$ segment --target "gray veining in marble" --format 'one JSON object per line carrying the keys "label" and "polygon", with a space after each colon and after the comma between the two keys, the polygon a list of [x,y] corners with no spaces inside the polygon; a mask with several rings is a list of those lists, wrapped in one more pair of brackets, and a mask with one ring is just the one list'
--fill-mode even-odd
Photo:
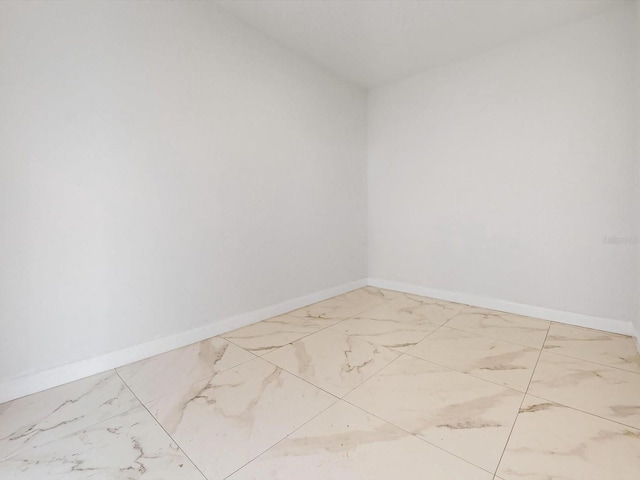
{"label": "gray veining in marble", "polygon": [[336,398],[300,379],[261,359],[257,358],[237,367],[215,375],[211,378],[152,401],[148,408],[159,422],[203,472],[209,480],[224,478],[296,429],[335,402]]}
{"label": "gray veining in marble", "polygon": [[5,458],[22,449],[40,445],[62,437],[97,423],[103,420],[135,408],[139,403],[115,372],[110,371],[12,401],[0,405],[0,459]]}
{"label": "gray veining in marble", "polygon": [[368,286],[216,337],[50,390],[0,404],[0,479],[34,480],[49,478],[67,479],[234,480],[374,480],[390,478],[452,480],[639,480],[640,467],[640,360],[631,337],[627,337]]}
{"label": "gray veining in marble", "polygon": [[505,480],[534,480],[546,478],[569,480],[636,480],[640,475],[640,430],[635,429],[544,400],[528,395],[523,404],[499,468],[497,473]]}
{"label": "gray veining in marble", "polygon": [[142,402],[147,402],[172,391],[188,385],[252,359],[254,355],[219,337],[215,337],[210,339],[143,360],[117,369],[118,373]]}
{"label": "gray veining in marble", "polygon": [[409,434],[351,405],[339,402],[302,427],[230,477],[230,480],[353,480],[357,479],[380,480],[399,478],[406,480],[420,479],[439,480],[463,479],[468,480],[492,480],[492,475]]}
{"label": "gray veining in marble", "polygon": [[144,408],[139,407],[135,409],[51,442],[29,449],[25,449],[0,463],[0,479],[41,480],[53,478],[66,479],[107,479],[206,480],[197,469]]}

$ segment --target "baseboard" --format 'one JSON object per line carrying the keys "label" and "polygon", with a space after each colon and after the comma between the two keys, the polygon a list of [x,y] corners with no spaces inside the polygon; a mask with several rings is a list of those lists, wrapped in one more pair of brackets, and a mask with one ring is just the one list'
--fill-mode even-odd
{"label": "baseboard", "polygon": [[0,403],[51,388],[112,369],[184,346],[303,307],[367,285],[367,279],[362,279],[293,299],[274,305],[253,311],[218,320],[200,327],[157,339],[99,356],[83,360],[37,373],[16,378],[0,384]]}
{"label": "baseboard", "polygon": [[369,278],[367,283],[371,286],[393,290],[475,306],[562,323],[626,335],[634,335],[632,323],[613,319],[551,309],[486,297],[472,294],[442,290],[376,278]]}
{"label": "baseboard", "polygon": [[635,340],[636,344],[636,348],[640,354],[640,329],[639,331],[633,323],[631,323],[631,335]]}

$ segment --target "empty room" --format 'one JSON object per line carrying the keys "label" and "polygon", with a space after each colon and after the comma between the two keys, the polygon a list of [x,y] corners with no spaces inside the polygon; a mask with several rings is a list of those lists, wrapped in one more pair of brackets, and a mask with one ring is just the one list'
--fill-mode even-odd
{"label": "empty room", "polygon": [[67,480],[640,480],[640,0],[0,0],[0,480]]}

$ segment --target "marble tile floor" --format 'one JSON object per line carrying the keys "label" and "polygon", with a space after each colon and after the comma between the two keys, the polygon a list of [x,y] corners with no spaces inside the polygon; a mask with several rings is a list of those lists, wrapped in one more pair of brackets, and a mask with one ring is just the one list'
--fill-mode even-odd
{"label": "marble tile floor", "polygon": [[181,479],[218,480],[378,479],[481,480],[638,480],[640,476],[640,357],[629,337],[371,287],[366,287],[226,334],[110,371],[0,405],[0,479]]}

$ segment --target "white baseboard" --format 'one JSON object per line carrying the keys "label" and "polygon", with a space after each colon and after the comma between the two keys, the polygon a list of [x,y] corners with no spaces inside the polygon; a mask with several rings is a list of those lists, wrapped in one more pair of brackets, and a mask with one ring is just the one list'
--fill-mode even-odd
{"label": "white baseboard", "polygon": [[99,356],[9,380],[0,384],[0,403],[11,400],[96,374],[178,348],[300,308],[367,285],[367,279],[362,279],[293,299],[257,310],[221,319],[200,327],[153,340]]}
{"label": "white baseboard", "polygon": [[634,335],[632,323],[630,322],[551,309],[523,304],[471,294],[436,289],[376,278],[369,278],[368,282],[370,286],[400,291],[412,294],[460,303],[536,318],[577,326],[585,327],[625,335]]}
{"label": "white baseboard", "polygon": [[631,336],[634,337],[636,343],[636,347],[639,353],[640,353],[640,330],[638,330],[632,322],[631,324]]}

